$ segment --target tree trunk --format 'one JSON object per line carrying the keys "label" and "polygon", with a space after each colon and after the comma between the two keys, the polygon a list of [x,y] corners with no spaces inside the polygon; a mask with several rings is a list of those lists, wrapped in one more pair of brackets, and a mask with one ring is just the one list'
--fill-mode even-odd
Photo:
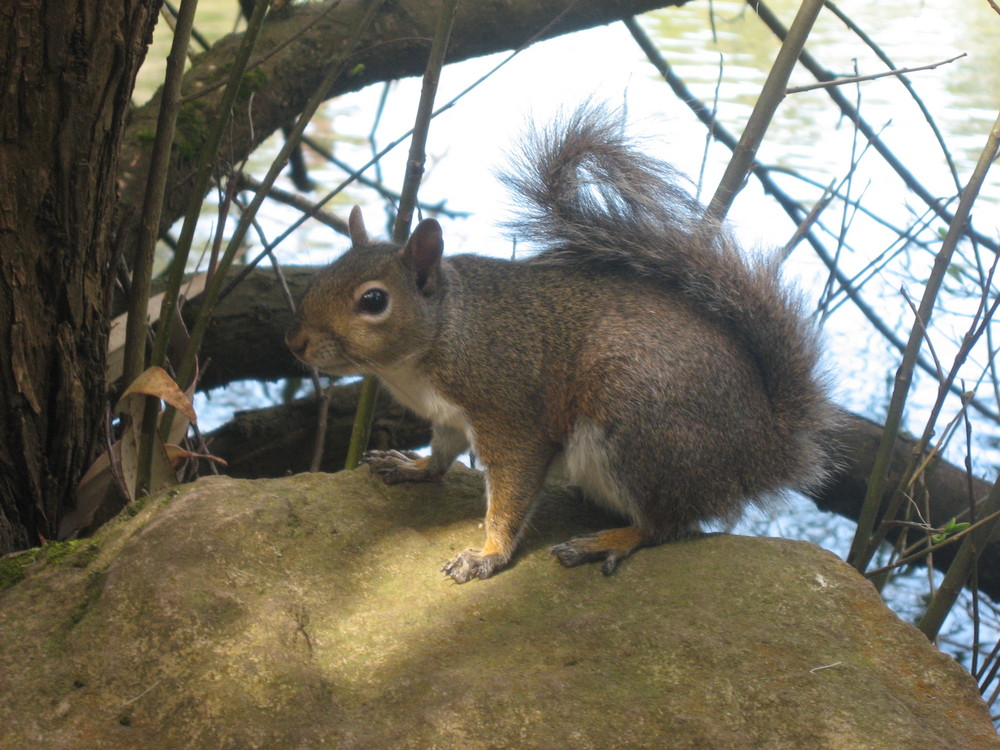
{"label": "tree trunk", "polygon": [[101,2],[69,2],[65,0],[19,0],[0,9],[0,176],[0,472],[0,552],[26,547],[55,536],[61,509],[70,505],[76,480],[94,455],[104,419],[104,369],[110,283],[114,257],[111,228],[114,224],[120,146],[136,73],[147,49],[160,4],[158,0],[108,0]]}

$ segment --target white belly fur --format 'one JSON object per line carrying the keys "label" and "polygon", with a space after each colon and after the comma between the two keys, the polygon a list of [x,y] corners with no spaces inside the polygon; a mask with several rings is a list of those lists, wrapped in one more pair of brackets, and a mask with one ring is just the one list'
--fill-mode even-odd
{"label": "white belly fur", "polygon": [[432,424],[450,427],[460,431],[466,435],[470,444],[474,445],[472,428],[462,409],[442,395],[430,382],[427,378],[416,374],[406,367],[379,373],[379,378],[388,388],[396,400],[417,414],[429,420]]}
{"label": "white belly fur", "polygon": [[576,422],[562,453],[552,469],[564,477],[569,483],[578,485],[588,498],[627,517],[631,516],[628,499],[617,484],[611,471],[612,464],[603,430],[591,420],[581,417]]}

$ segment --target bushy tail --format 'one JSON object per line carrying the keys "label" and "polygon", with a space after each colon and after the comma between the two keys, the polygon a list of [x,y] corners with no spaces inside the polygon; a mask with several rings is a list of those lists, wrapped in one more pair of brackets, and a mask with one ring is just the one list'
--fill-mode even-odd
{"label": "bushy tail", "polygon": [[816,336],[800,298],[782,283],[775,258],[746,257],[726,227],[704,217],[704,209],[682,185],[683,179],[671,166],[640,152],[625,135],[621,116],[587,104],[564,121],[528,135],[510,171],[500,176],[521,203],[521,215],[509,224],[518,236],[543,246],[533,262],[627,268],[644,277],[658,277],[710,313],[726,320],[754,357],[771,401],[779,434],[789,441],[794,465],[785,465],[787,483],[807,490],[823,479],[828,469],[828,442],[837,414],[817,373],[818,352]]}

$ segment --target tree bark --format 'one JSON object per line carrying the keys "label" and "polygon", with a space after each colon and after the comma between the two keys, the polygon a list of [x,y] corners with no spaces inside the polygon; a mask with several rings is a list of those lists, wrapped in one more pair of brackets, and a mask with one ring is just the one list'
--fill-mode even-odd
{"label": "tree bark", "polygon": [[65,0],[22,0],[0,9],[0,176],[0,435],[0,552],[36,544],[43,538],[54,538],[61,508],[70,505],[75,482],[93,457],[104,416],[104,368],[113,249],[112,216],[117,204],[118,157],[136,74],[148,46],[160,3],[156,0],[122,0],[102,2],[69,2]]}
{"label": "tree bark", "polygon": [[[238,105],[224,152],[227,163],[238,163],[268,136],[295,117],[351,40],[347,36],[369,0],[329,0],[289,7],[287,14],[266,19],[253,59],[264,57],[301,30],[305,31],[250,73],[244,83],[249,90]],[[537,38],[542,39],[612,22],[659,7],[685,4],[688,0],[494,0],[462,3],[454,23],[447,63],[517,48]],[[330,98],[382,81],[423,74],[440,5],[424,0],[399,0],[384,5],[371,33],[360,42],[345,75],[327,92]],[[182,215],[191,196],[194,160],[204,140],[206,124],[216,111],[222,91],[221,87],[182,105],[161,224],[163,232]],[[154,130],[160,94],[135,111],[127,130],[123,152],[122,201],[127,207],[140,205],[148,159],[148,141]],[[182,92],[189,96],[225,80],[230,63],[243,37],[236,33],[221,40],[197,60],[185,77]]]}

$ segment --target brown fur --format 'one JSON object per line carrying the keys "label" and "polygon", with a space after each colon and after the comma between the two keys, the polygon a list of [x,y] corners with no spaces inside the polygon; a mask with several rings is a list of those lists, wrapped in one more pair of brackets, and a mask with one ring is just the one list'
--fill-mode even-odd
{"label": "brown fur", "polygon": [[686,535],[707,519],[735,519],[747,504],[788,487],[807,488],[822,480],[830,464],[823,446],[836,414],[817,375],[816,340],[799,301],[783,287],[771,261],[747,259],[722,227],[700,219],[700,208],[679,186],[670,168],[641,154],[622,136],[617,121],[599,109],[583,108],[562,125],[529,141],[515,174],[505,179],[528,205],[518,229],[543,245],[538,255],[517,263],[464,254],[443,259],[440,228],[435,220],[422,221],[405,247],[370,242],[357,209],[350,221],[355,247],[315,278],[287,340],[295,355],[335,374],[377,374],[400,401],[435,423],[431,457],[419,461],[399,453],[369,454],[366,461],[388,482],[439,478],[458,454],[472,446],[486,471],[488,502],[484,547],[464,551],[444,567],[457,582],[488,577],[509,563],[528,513],[547,473],[558,462],[589,496],[623,514],[630,526],[568,541],[552,550],[565,565],[600,559],[606,574],[636,548]]}

